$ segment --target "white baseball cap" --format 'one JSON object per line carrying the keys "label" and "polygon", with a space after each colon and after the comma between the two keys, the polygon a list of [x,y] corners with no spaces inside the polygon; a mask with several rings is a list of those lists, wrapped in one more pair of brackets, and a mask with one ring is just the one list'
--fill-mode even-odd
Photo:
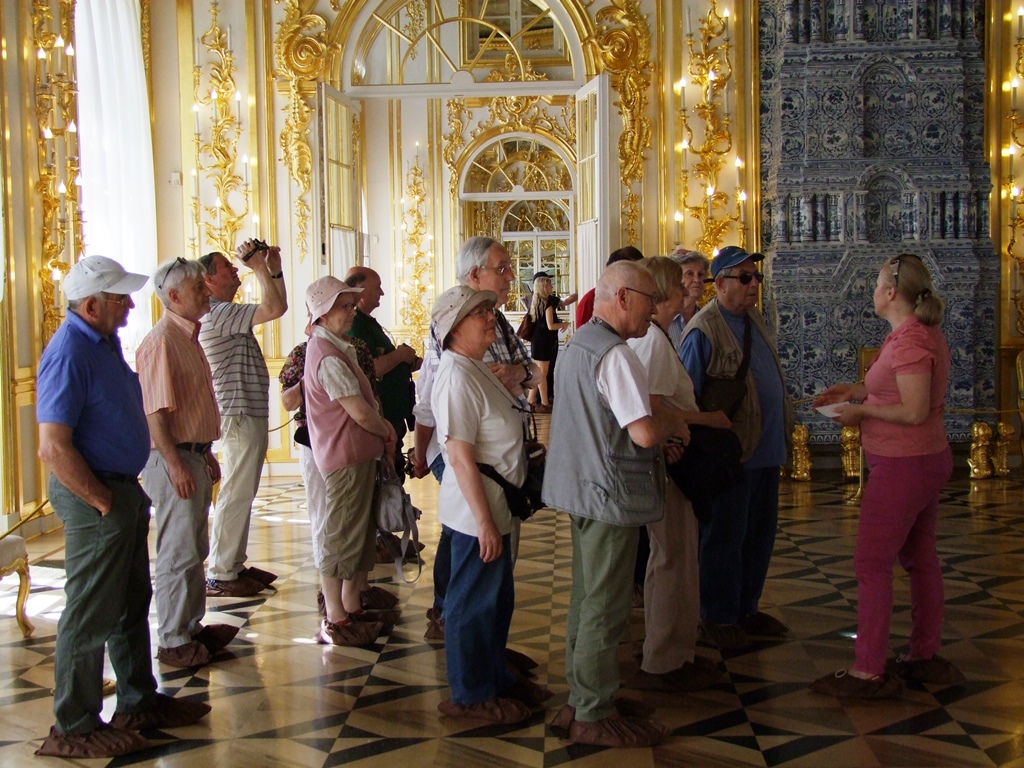
{"label": "white baseball cap", "polygon": [[63,281],[63,289],[66,299],[70,301],[82,299],[103,292],[122,295],[130,294],[142,288],[150,278],[145,275],[127,272],[118,262],[103,256],[96,255],[86,257],[74,264]]}

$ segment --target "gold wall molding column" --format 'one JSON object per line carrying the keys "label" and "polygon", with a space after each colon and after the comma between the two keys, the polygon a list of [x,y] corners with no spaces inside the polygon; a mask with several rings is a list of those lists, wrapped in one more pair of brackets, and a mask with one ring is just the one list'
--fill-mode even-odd
{"label": "gold wall molding column", "polygon": [[289,175],[299,189],[294,206],[294,217],[297,233],[297,246],[300,263],[308,255],[311,208],[309,198],[312,188],[313,154],[310,144],[312,109],[310,103],[315,95],[316,83],[323,79],[329,58],[340,51],[340,46],[327,38],[328,23],[322,16],[312,12],[316,0],[276,0],[284,5],[285,17],[279,25],[279,31],[275,41],[275,66],[287,100],[285,125],[280,135],[280,144]]}
{"label": "gold wall molding column", "polygon": [[583,41],[596,49],[596,58],[602,70],[609,73],[612,87],[619,95],[618,108],[624,126],[618,140],[619,180],[625,192],[622,214],[622,244],[638,244],[641,240],[642,193],[646,154],[651,145],[652,128],[650,119],[647,115],[648,93],[654,68],[650,56],[652,35],[645,15],[641,14],[637,0],[613,0],[612,5],[598,10],[595,19],[599,26],[593,38]]}

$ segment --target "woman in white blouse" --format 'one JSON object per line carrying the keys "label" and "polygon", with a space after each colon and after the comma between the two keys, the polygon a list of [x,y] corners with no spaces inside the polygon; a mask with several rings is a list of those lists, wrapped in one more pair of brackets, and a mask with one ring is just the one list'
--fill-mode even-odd
{"label": "woman in white blouse", "polygon": [[[641,689],[680,692],[700,690],[716,683],[721,674],[713,664],[695,655],[699,618],[698,526],[691,503],[673,481],[668,482],[663,520],[647,526],[651,547],[644,588],[644,603],[646,631],[641,667],[628,686]],[[651,325],[645,337],[627,340],[647,370],[652,407],[659,401],[684,411],[688,423],[727,428],[732,425],[723,412],[704,413],[698,410],[692,383],[668,335],[668,330],[674,318],[681,312],[686,296],[682,283],[682,268],[669,257],[660,256],[641,260],[640,266],[652,276],[656,287],[656,302]],[[668,462],[679,458],[681,447],[671,445],[665,450]]]}
{"label": "woman in white blouse", "polygon": [[440,294],[431,312],[443,350],[435,377],[431,400],[439,442],[446,467],[438,497],[439,520],[451,534],[451,573],[445,604],[446,661],[451,697],[437,706],[444,715],[501,723],[517,723],[530,717],[530,708],[552,696],[547,689],[515,676],[505,663],[505,648],[515,602],[509,541],[512,519],[503,491],[495,481],[483,477],[476,463],[489,464],[510,483],[520,486],[526,477],[523,417],[519,404],[483,362],[484,353],[495,338],[494,293],[458,286]]}

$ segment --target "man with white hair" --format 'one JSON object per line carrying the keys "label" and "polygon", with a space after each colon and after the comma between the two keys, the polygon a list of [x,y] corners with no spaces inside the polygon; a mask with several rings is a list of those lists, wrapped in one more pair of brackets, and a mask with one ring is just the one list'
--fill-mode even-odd
{"label": "man with white hair", "polygon": [[572,742],[617,747],[646,747],[661,743],[665,728],[648,718],[624,716],[613,697],[619,686],[618,647],[630,612],[632,576],[640,527],[662,519],[666,479],[661,444],[673,436],[688,442],[689,432],[682,411],[657,402],[652,410],[645,369],[625,340],[646,335],[655,307],[656,287],[652,278],[635,263],[622,261],[609,266],[598,281],[593,318],[575,333],[556,372],[557,389],[563,394],[554,404],[543,490],[544,503],[570,515],[573,553],[573,578],[567,622],[565,672],[570,689],[568,702],[552,722],[552,727],[565,730]]}
{"label": "man with white hair", "polygon": [[204,279],[206,270],[197,262],[179,258],[161,265],[153,275],[154,288],[166,311],[138,348],[137,361],[152,447],[142,478],[146,491],[153,502],[156,526],[156,556],[154,590],[158,619],[158,659],[166,665],[185,668],[204,665],[235,636],[238,628],[227,624],[201,624],[206,608],[204,562],[209,551],[208,519],[213,485],[220,478],[220,468],[211,446],[220,436],[220,421],[209,363],[198,340],[202,317],[209,311],[210,293]]}
{"label": "man with white hair", "polygon": [[[520,402],[525,410],[525,392],[539,383],[538,367],[533,362],[525,346],[499,308],[507,302],[509,289],[515,275],[508,251],[500,242],[489,237],[477,236],[465,241],[455,258],[458,282],[477,291],[486,290],[496,293],[495,318],[496,340],[488,349],[484,359],[491,371]],[[416,477],[422,477],[430,470],[440,482],[444,469],[444,463],[435,434],[435,421],[430,405],[434,377],[441,355],[441,339],[437,339],[432,323],[417,384],[418,401],[413,411],[416,420],[415,433],[414,464]],[[434,605],[428,613],[430,622],[425,638],[430,639],[443,639],[443,606],[450,570],[450,537],[442,533],[435,558],[433,571],[435,596]],[[513,561],[518,547],[519,520],[515,518],[512,536]]]}
{"label": "man with white hair", "polygon": [[[62,285],[68,302],[68,315],[42,353],[37,380],[38,457],[50,467],[49,500],[65,528],[66,603],[59,619],[54,657],[54,726],[36,754],[69,758],[110,758],[149,747],[150,742],[134,731],[146,728],[166,728],[193,724],[211,710],[205,703],[178,700],[158,692],[150,657],[149,610],[152,593],[147,542],[150,501],[137,480],[148,455],[150,438],[138,376],[125,362],[117,334],[134,305],[130,295],[144,286],[148,277],[126,272],[118,262],[102,256],[88,256],[72,266]],[[117,706],[109,725],[101,721],[104,649],[117,679]]]}

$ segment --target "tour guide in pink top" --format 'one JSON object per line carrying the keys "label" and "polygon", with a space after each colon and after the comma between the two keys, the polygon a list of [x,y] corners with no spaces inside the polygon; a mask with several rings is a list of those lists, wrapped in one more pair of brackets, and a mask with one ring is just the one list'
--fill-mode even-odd
{"label": "tour guide in pink top", "polygon": [[[939,494],[952,473],[952,458],[943,423],[944,403],[950,364],[949,348],[939,327],[945,306],[934,290],[930,274],[919,256],[902,253],[881,267],[874,292],[874,311],[892,327],[862,383],[833,385],[815,402],[816,406],[843,402],[834,421],[845,426],[859,425],[870,473],[862,502],[854,562],[858,585],[858,624],[853,667],[813,681],[812,691],[844,698],[890,698],[902,693],[902,679],[943,686],[963,682],[964,676],[952,663],[938,655],[944,604],[941,566],[935,549]],[[893,600],[892,567],[897,558],[910,575],[912,630],[907,653],[887,662],[889,631]]]}

